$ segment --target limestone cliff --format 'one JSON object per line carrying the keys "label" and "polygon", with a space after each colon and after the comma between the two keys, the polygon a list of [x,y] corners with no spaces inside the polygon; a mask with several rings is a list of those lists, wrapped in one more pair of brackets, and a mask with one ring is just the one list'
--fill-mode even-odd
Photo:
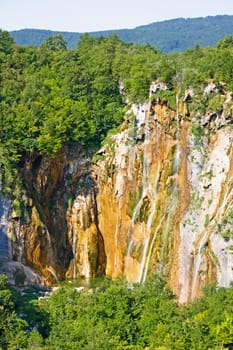
{"label": "limestone cliff", "polygon": [[[128,115],[128,119],[120,133],[110,139],[108,144],[100,153],[104,159],[98,162],[96,171],[99,188],[98,200],[99,224],[104,239],[107,259],[106,273],[112,276],[124,274],[129,282],[143,282],[149,273],[157,272],[166,280],[182,302],[192,299],[200,294],[202,288],[208,283],[215,281],[227,288],[233,279],[233,256],[229,248],[233,243],[231,237],[222,237],[223,225],[233,208],[232,176],[233,152],[232,144],[233,136],[233,129],[226,125],[231,121],[232,111],[228,110],[214,116],[214,122],[207,115],[199,117],[189,115],[187,104],[177,101],[176,110],[172,110],[165,104],[151,100],[153,103],[134,105]],[[198,124],[199,132],[194,131]]]}
{"label": "limestone cliff", "polygon": [[[181,303],[200,295],[202,287],[210,282],[215,281],[223,286],[228,286],[233,279],[233,256],[229,250],[233,243],[228,233],[232,230],[233,204],[233,162],[232,95],[225,93],[221,110],[217,112],[207,111],[203,114],[190,111],[188,103],[195,93],[190,88],[183,99],[176,96],[175,107],[171,108],[165,99],[161,100],[155,96],[158,89],[166,89],[166,86],[153,84],[150,90],[150,102],[131,106],[126,114],[124,123],[118,133],[107,137],[104,145],[93,157],[80,146],[65,147],[53,158],[35,155],[25,159],[20,170],[24,185],[21,195],[21,211],[12,210],[10,234],[12,259],[38,272],[40,283],[50,283],[67,278],[83,277],[88,278],[103,274],[115,277],[123,274],[129,282],[144,282],[148,274],[156,272],[166,279],[173,290],[179,297]],[[203,94],[214,93],[206,89]]]}

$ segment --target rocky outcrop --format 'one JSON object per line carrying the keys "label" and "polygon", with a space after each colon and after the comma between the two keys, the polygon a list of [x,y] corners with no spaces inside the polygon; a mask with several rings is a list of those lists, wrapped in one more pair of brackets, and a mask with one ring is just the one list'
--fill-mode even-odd
{"label": "rocky outcrop", "polygon": [[[55,157],[33,155],[22,162],[21,173],[24,185],[21,195],[21,211],[12,210],[11,233],[12,260],[30,269],[33,274],[36,270],[41,283],[50,284],[59,280],[82,277],[89,278],[104,274],[114,277],[122,274],[130,282],[144,282],[149,274],[156,273],[165,279],[178,297],[180,302],[185,302],[199,295],[203,286],[210,282],[216,281],[221,285],[227,287],[233,279],[232,267],[233,263],[230,247],[233,243],[231,237],[226,235],[227,219],[233,209],[233,151],[232,146],[233,130],[229,125],[232,121],[232,96],[225,94],[225,100],[220,111],[215,112],[207,111],[202,115],[196,115],[188,110],[188,105],[196,96],[191,86],[183,99],[176,96],[176,107],[171,109],[168,104],[157,100],[153,96],[157,89],[166,91],[166,86],[154,84],[150,90],[151,95],[150,102],[131,105],[119,132],[106,138],[104,146],[93,157],[89,152],[76,145],[63,148]],[[213,86],[205,94],[217,93]]]}
{"label": "rocky outcrop", "polygon": [[25,187],[21,205],[24,209],[19,218],[14,211],[12,221],[12,240],[13,260],[30,267],[42,275],[41,283],[50,284],[66,278],[72,278],[77,276],[89,278],[105,272],[105,253],[101,233],[98,227],[98,217],[96,209],[96,187],[92,178],[90,155],[83,148],[76,146],[63,148],[54,158],[46,156],[42,157],[35,155],[25,160],[22,169],[22,176]]}

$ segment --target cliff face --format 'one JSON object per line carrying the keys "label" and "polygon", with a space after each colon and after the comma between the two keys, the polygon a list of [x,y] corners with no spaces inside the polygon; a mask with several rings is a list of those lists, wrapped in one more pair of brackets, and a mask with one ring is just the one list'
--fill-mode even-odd
{"label": "cliff face", "polygon": [[232,244],[231,238],[222,238],[223,224],[232,209],[232,169],[233,155],[232,144],[233,130],[229,127],[211,129],[211,124],[198,135],[192,130],[195,121],[185,120],[186,108],[180,103],[175,113],[162,104],[133,106],[129,119],[133,117],[127,128],[111,139],[103,151],[104,160],[98,162],[96,172],[99,185],[98,203],[99,223],[104,240],[107,258],[106,273],[113,276],[124,274],[129,282],[143,282],[149,273],[157,272],[167,280],[182,303],[199,295],[203,286],[210,282],[217,281],[220,285],[228,286],[233,278],[232,270],[233,258],[229,248]]}
{"label": "cliff face", "polygon": [[73,278],[77,276],[92,277],[105,272],[105,255],[103,241],[98,225],[98,217],[96,205],[96,185],[92,178],[89,154],[77,145],[64,149],[53,158],[48,157],[34,156],[25,160],[21,170],[24,187],[21,197],[20,205],[16,203],[20,210],[14,210],[16,206],[13,202],[11,225],[7,231],[11,242],[12,260],[20,264],[21,279],[14,279],[15,268],[9,260],[4,265],[2,269],[11,275],[11,282],[19,284],[35,283],[34,279],[22,272],[22,266],[28,266],[36,277],[36,283],[50,284],[66,278]]}
{"label": "cliff face", "polygon": [[25,161],[22,171],[25,186],[24,215],[12,214],[12,234],[14,241],[11,245],[13,259],[40,272],[40,283],[49,283],[66,278],[91,277],[101,274],[106,274],[113,277],[124,274],[129,282],[144,282],[148,274],[156,272],[166,279],[182,303],[199,295],[203,286],[215,280],[222,286],[228,286],[233,279],[233,256],[230,251],[230,247],[233,243],[227,232],[232,229],[233,197],[233,151],[232,146],[233,130],[228,124],[232,119],[232,110],[228,107],[219,114],[208,114],[197,119],[189,115],[187,103],[180,103],[177,98],[175,110],[171,110],[166,104],[155,101],[138,105],[133,105],[127,114],[121,129],[116,135],[108,137],[104,146],[95,156],[92,162],[88,153],[79,147],[64,148],[55,158],[43,157],[34,157]]}

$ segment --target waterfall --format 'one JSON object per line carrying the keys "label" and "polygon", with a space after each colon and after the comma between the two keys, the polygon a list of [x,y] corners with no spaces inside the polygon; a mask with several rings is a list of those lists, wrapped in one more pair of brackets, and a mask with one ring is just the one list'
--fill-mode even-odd
{"label": "waterfall", "polygon": [[[149,113],[147,113],[144,121],[145,125],[144,127],[145,135],[143,161],[142,184],[142,193],[133,211],[128,236],[129,238],[128,249],[126,257],[126,275],[129,267],[132,267],[134,271],[137,271],[133,279],[137,282],[145,282],[147,275],[155,241],[156,241],[157,234],[163,225],[165,225],[163,237],[165,241],[162,248],[164,253],[167,246],[167,237],[171,221],[174,216],[177,206],[178,190],[178,176],[181,153],[179,142],[179,119],[178,102],[177,100],[176,129],[175,152],[172,161],[173,174],[175,174],[175,184],[171,184],[172,188],[171,194],[172,200],[172,205],[169,209],[170,202],[168,201],[161,213],[157,213],[158,218],[157,221],[158,222],[157,227],[153,228],[153,223],[155,219],[157,208],[158,187],[161,170],[160,137],[161,132],[159,123],[157,123],[157,140],[158,164],[157,166],[153,184],[150,182],[152,165],[150,159],[151,155],[148,151],[148,147],[151,142],[150,124],[152,120]],[[151,206],[150,211],[144,228],[144,222],[136,222],[144,202],[145,198],[147,198]],[[138,248],[140,243],[141,254],[140,261],[132,257],[136,246]],[[134,232],[136,228],[138,233],[140,228],[142,230],[137,242],[135,242],[134,236]],[[134,265],[138,263],[138,267]]]}
{"label": "waterfall", "polygon": [[[144,200],[148,194],[149,190],[149,161],[146,154],[144,150],[143,158],[143,162],[142,183],[142,192],[140,197],[133,211],[129,230],[128,234],[129,240],[128,248],[126,258],[126,274],[129,267],[130,258],[132,254],[134,247],[133,235],[134,231],[135,223]],[[139,123],[145,122],[145,137],[144,146],[146,146],[150,139],[149,116],[148,110],[149,109],[147,105],[144,111],[145,106],[140,108],[142,109],[137,108],[134,114],[137,114]],[[136,282],[140,282],[141,268],[140,266],[137,278],[136,277]],[[135,150],[132,154],[135,155]],[[145,247],[146,242],[145,241],[144,246]],[[144,257],[141,258],[144,260]],[[145,251],[144,247],[143,250]],[[143,114],[142,112],[143,109]]]}
{"label": "waterfall", "polygon": [[1,262],[10,260],[10,242],[8,236],[9,226],[8,228],[10,206],[9,202],[3,199],[1,193],[0,194],[0,260]]}
{"label": "waterfall", "polygon": [[232,191],[233,179],[230,179],[229,183],[228,181],[227,183],[227,187],[224,194],[224,199],[223,197],[222,203],[219,209],[220,216],[227,212],[231,204],[233,195],[232,196]]}
{"label": "waterfall", "polygon": [[87,279],[89,279],[91,276],[91,270],[89,260],[89,253],[87,241],[86,243],[83,247],[83,267],[81,275]]}
{"label": "waterfall", "polygon": [[198,276],[202,259],[202,255],[203,249],[207,241],[209,234],[208,229],[202,237],[199,243],[197,253],[194,259],[193,276],[192,280],[191,295],[191,299],[193,300],[196,296],[196,292],[198,285]]}
{"label": "waterfall", "polygon": [[57,284],[59,282],[58,278],[54,269],[51,265],[54,264],[54,256],[52,246],[52,244],[49,232],[46,225],[44,225],[45,233],[46,233],[47,247],[47,253],[48,261],[49,265],[47,267],[46,265],[47,272],[48,270],[53,277]]}
{"label": "waterfall", "polygon": [[77,238],[76,229],[74,228],[72,228],[72,245],[73,261],[73,279],[76,279],[77,275],[76,260],[76,246]]}
{"label": "waterfall", "polygon": [[58,283],[59,283],[58,277],[57,276],[55,272],[51,266],[47,267],[49,266],[46,266],[47,272],[48,270],[53,277],[57,284]]}
{"label": "waterfall", "polygon": [[160,170],[160,166],[158,166],[154,184],[153,197],[152,195],[153,204],[152,209],[148,218],[146,227],[147,233],[147,237],[143,249],[142,259],[140,263],[139,278],[139,282],[140,282],[144,283],[146,279],[149,263],[150,257],[152,250],[153,245],[156,237],[157,232],[154,233],[152,241],[150,247],[149,253],[148,255],[148,250],[150,241],[152,225],[153,221],[156,211],[156,207],[157,201],[156,202],[157,193],[157,189],[159,180]]}
{"label": "waterfall", "polygon": [[46,226],[47,225],[44,225],[45,233],[46,233],[47,247],[47,252],[48,260],[50,264],[52,263],[54,259],[53,258],[53,253],[51,240],[49,232]]}
{"label": "waterfall", "polygon": [[146,280],[147,275],[152,252],[155,240],[158,232],[161,227],[162,224],[165,218],[166,214],[165,212],[164,214],[161,218],[159,223],[158,224],[154,233],[150,245],[149,243],[149,239],[148,242],[147,249],[149,245],[149,250],[147,254],[145,255],[146,257],[144,264],[145,266],[144,270],[142,270],[141,282],[144,283]]}

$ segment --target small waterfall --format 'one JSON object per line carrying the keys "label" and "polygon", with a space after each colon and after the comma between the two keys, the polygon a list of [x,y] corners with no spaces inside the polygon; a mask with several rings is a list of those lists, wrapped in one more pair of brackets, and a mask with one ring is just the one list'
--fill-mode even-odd
{"label": "small waterfall", "polygon": [[196,256],[195,255],[194,263],[193,274],[191,292],[191,300],[193,300],[196,296],[196,292],[198,285],[198,276],[202,259],[202,253],[208,238],[209,234],[208,230],[207,230],[201,239],[199,243],[199,244]]}
{"label": "small waterfall", "polygon": [[54,269],[51,265],[54,264],[54,256],[52,246],[52,244],[49,232],[46,225],[44,225],[45,233],[46,233],[47,247],[47,253],[48,261],[49,265],[47,267],[46,265],[47,272],[48,270],[53,277],[57,284],[59,282],[58,278]]}
{"label": "small waterfall", "polygon": [[145,268],[143,269],[142,270],[142,274],[140,282],[145,283],[147,275],[152,252],[155,240],[158,232],[161,227],[162,224],[165,218],[166,214],[165,212],[164,214],[161,218],[159,223],[158,224],[154,233],[150,244],[149,244],[149,240],[148,238],[147,250],[149,245],[149,249],[149,250],[147,254],[145,254],[146,258],[143,266],[143,268],[145,264]]}
{"label": "small waterfall", "polygon": [[59,284],[59,281],[55,272],[51,266],[47,267],[46,265],[46,270],[50,272],[50,273],[53,277],[57,284],[58,282]]}
{"label": "small waterfall", "polygon": [[[143,200],[148,193],[151,200],[150,200],[153,204],[149,215],[146,224],[146,238],[143,244],[142,252],[142,256],[141,260],[139,264],[138,275],[136,281],[139,282],[145,282],[146,277],[150,258],[154,242],[156,238],[157,228],[154,234],[150,245],[151,235],[151,231],[154,217],[156,213],[156,208],[157,200],[156,202],[157,193],[157,189],[159,180],[160,170],[160,166],[158,166],[157,171],[155,178],[153,192],[150,188],[148,181],[144,183],[146,184],[142,191],[142,195],[133,212],[130,230],[131,236],[134,228],[135,221],[137,217],[143,202]],[[128,259],[130,257],[134,247],[134,242],[132,238],[129,243],[127,255]],[[146,169],[143,175],[148,174]],[[149,248],[149,254],[147,253]],[[159,225],[158,229],[161,227]],[[144,267],[146,263],[146,268]]]}
{"label": "small waterfall", "polygon": [[51,240],[49,232],[46,226],[47,225],[44,225],[45,233],[46,233],[47,247],[47,254],[49,263],[53,263],[53,252]]}
{"label": "small waterfall", "polygon": [[180,157],[181,153],[180,146],[178,142],[178,139],[177,142],[176,149],[173,161],[173,165],[174,171],[178,176],[179,171]]}
{"label": "small waterfall", "polygon": [[[126,274],[129,267],[130,262],[130,258],[132,254],[135,245],[133,239],[133,234],[136,221],[140,210],[143,204],[143,200],[145,199],[149,192],[149,161],[146,155],[146,153],[144,150],[143,159],[143,163],[142,184],[142,192],[138,202],[137,203],[133,211],[128,235],[129,239],[128,250],[127,249],[126,262]],[[149,114],[147,110],[144,112],[145,130],[145,140],[144,142],[145,148],[148,143],[150,139],[149,117]],[[141,272],[139,271],[137,279],[137,283],[138,281],[139,283],[140,279]],[[144,255],[146,243],[145,241],[143,251],[143,255]],[[146,258],[142,257],[142,261]],[[141,266],[140,269],[141,271]]]}
{"label": "small waterfall", "polygon": [[83,247],[83,268],[81,274],[81,275],[87,279],[89,279],[91,276],[91,270],[89,260],[89,255],[88,244],[86,243]]}
{"label": "small waterfall", "polygon": [[3,199],[1,193],[0,194],[0,260],[1,262],[5,261],[10,260],[10,242],[8,236],[9,226],[8,228],[10,206],[9,202]]}
{"label": "small waterfall", "polygon": [[73,261],[73,279],[76,279],[77,277],[76,259],[76,247],[77,237],[76,230],[74,227],[72,230],[72,245]]}
{"label": "small waterfall", "polygon": [[[153,204],[152,209],[148,218],[146,227],[147,233],[147,237],[144,244],[143,249],[142,259],[140,263],[139,278],[138,277],[139,282],[140,282],[144,283],[146,279],[149,263],[150,257],[148,257],[148,249],[150,241],[151,236],[151,232],[153,220],[156,212],[156,208],[157,200],[156,202],[157,193],[157,189],[159,180],[160,170],[160,166],[158,165],[157,171],[155,179],[153,195],[152,196]],[[156,236],[157,231],[156,233],[155,231],[151,244],[153,246]],[[151,255],[152,248],[150,245],[150,248],[149,255]]]}
{"label": "small waterfall", "polygon": [[219,211],[220,215],[224,215],[224,213],[226,213],[229,208],[231,204],[233,195],[232,196],[232,191],[233,179],[230,179],[229,183],[228,181],[226,187],[226,188],[222,202],[221,207],[220,205]]}

